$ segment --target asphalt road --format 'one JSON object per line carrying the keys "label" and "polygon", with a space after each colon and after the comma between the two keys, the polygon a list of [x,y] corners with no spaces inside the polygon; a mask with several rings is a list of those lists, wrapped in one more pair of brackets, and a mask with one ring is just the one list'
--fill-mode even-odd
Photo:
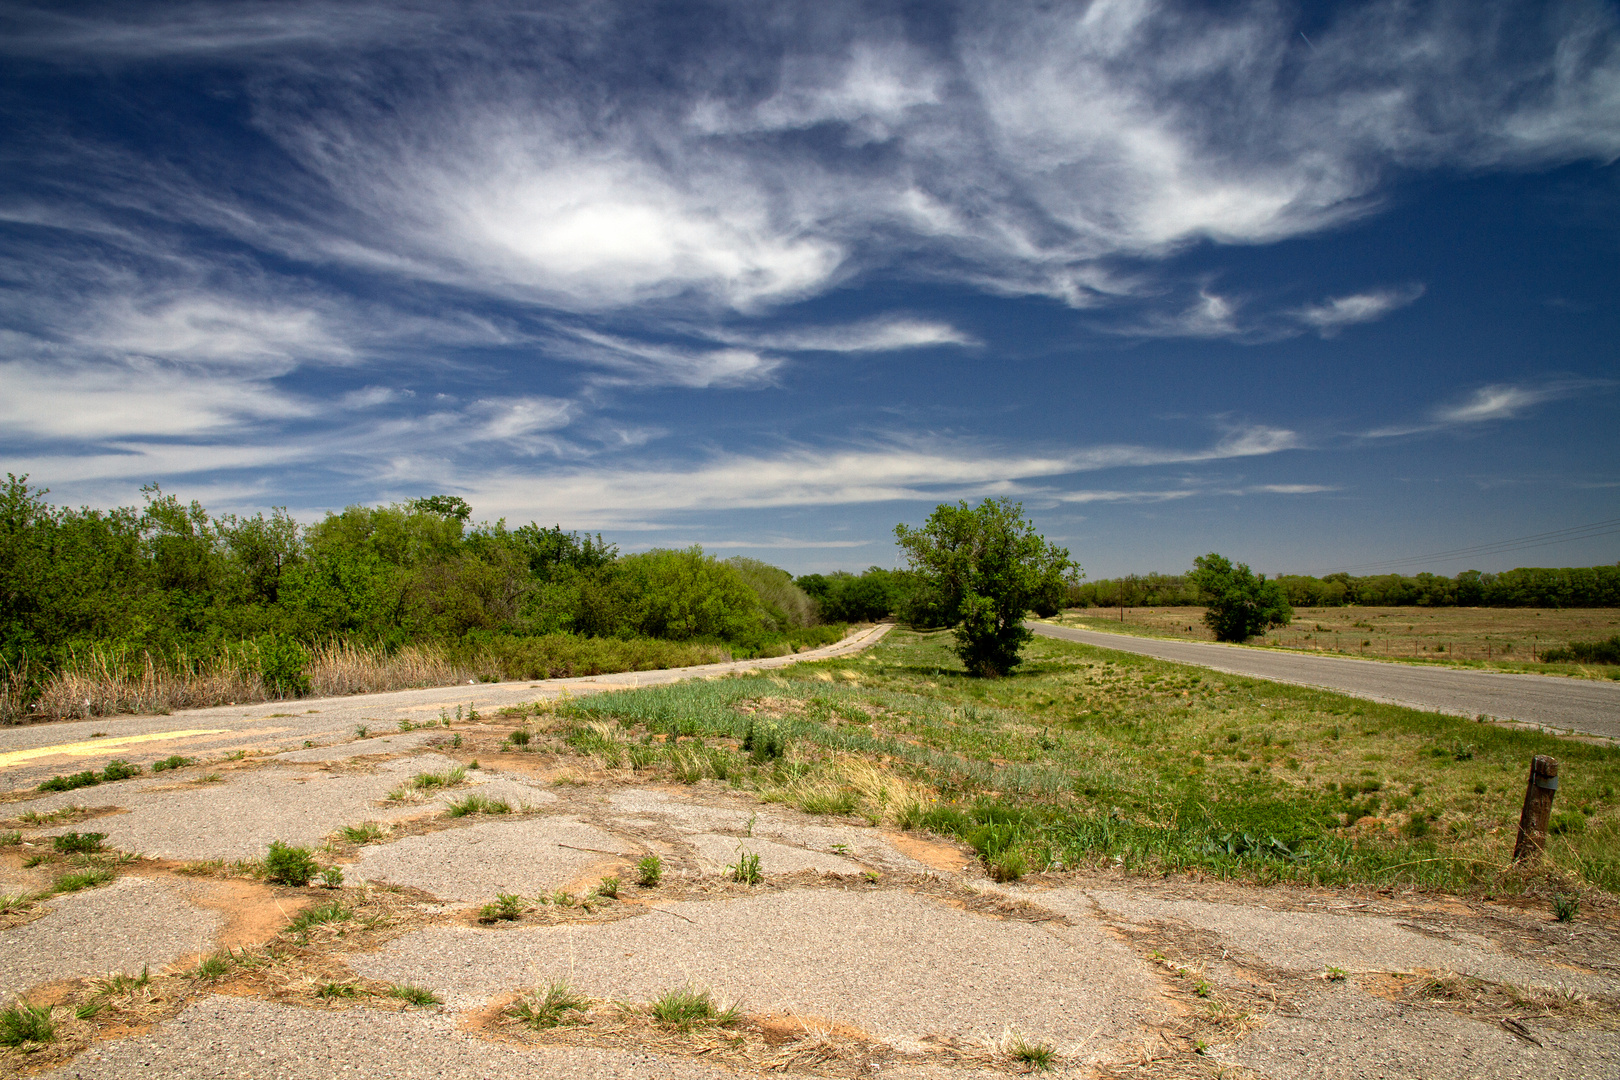
{"label": "asphalt road", "polygon": [[1032,622],[1028,626],[1038,635],[1140,654],[1244,676],[1332,690],[1369,700],[1470,717],[1480,716],[1532,724],[1551,729],[1620,738],[1620,683],[1530,674],[1495,673],[1272,651],[1225,644],[1175,641],[1092,631]]}

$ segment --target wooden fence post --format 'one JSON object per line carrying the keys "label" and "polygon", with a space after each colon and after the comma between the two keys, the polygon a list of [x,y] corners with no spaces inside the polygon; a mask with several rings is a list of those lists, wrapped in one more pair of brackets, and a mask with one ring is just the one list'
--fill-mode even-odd
{"label": "wooden fence post", "polygon": [[1536,861],[1544,849],[1554,796],[1558,786],[1558,762],[1549,756],[1535,755],[1532,762],[1513,858],[1515,863]]}

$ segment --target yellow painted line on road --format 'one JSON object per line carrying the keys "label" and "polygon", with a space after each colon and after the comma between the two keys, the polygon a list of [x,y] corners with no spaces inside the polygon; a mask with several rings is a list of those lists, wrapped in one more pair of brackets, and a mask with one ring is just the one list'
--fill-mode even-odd
{"label": "yellow painted line on road", "polygon": [[0,753],[0,768],[6,768],[38,758],[59,755],[79,757],[97,755],[111,748],[195,736],[225,733],[229,729],[188,729],[112,738],[102,738],[15,751]]}

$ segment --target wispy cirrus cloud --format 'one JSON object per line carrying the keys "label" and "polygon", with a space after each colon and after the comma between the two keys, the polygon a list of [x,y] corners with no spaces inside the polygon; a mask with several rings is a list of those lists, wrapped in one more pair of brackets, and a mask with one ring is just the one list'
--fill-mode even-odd
{"label": "wispy cirrus cloud", "polygon": [[1415,302],[1426,291],[1422,284],[1412,284],[1396,289],[1379,289],[1332,298],[1317,304],[1308,304],[1290,313],[1292,317],[1326,337],[1334,336],[1346,326],[1378,320],[1391,312]]}
{"label": "wispy cirrus cloud", "polygon": [[1584,379],[1556,379],[1524,384],[1491,384],[1475,388],[1451,402],[1435,406],[1423,420],[1379,428],[1365,433],[1367,438],[1388,438],[1470,426],[1493,421],[1514,419],[1542,404],[1567,399],[1584,392],[1610,392],[1620,385],[1620,380]]}
{"label": "wispy cirrus cloud", "polygon": [[938,346],[975,346],[981,344],[976,338],[943,321],[902,316],[884,316],[854,323],[810,326],[789,330],[742,333],[716,330],[710,334],[720,339],[788,352],[887,352]]}

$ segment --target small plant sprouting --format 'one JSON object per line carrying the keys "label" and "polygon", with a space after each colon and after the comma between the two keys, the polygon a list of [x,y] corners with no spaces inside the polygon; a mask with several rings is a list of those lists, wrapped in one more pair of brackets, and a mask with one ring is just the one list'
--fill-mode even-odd
{"label": "small plant sprouting", "polygon": [[154,762],[151,770],[156,773],[180,768],[196,764],[195,759],[175,754],[167,758]]}
{"label": "small plant sprouting", "polygon": [[416,1007],[426,1007],[432,1005],[443,1004],[442,999],[429,990],[410,984],[395,984],[388,990],[389,996],[396,998]]}
{"label": "small plant sprouting", "polygon": [[526,728],[520,728],[510,733],[507,737],[507,741],[518,748],[526,748],[531,741],[532,735]]}
{"label": "small plant sprouting", "polygon": [[479,920],[483,922],[508,921],[518,920],[523,913],[524,903],[521,896],[508,893],[498,893],[494,903],[484,905],[480,908]]}
{"label": "small plant sprouting", "polygon": [[233,960],[229,951],[213,953],[204,959],[189,973],[193,978],[206,979],[217,979],[229,973]]}
{"label": "small plant sprouting", "polygon": [[336,889],[342,887],[344,876],[342,869],[337,866],[330,866],[321,871],[320,878],[322,886],[329,889]]}
{"label": "small plant sprouting", "polygon": [[649,855],[637,862],[638,884],[644,888],[652,888],[657,886],[661,881],[663,870],[662,860],[656,855]]}
{"label": "small plant sprouting", "polygon": [[75,831],[62,834],[53,838],[53,849],[60,853],[73,853],[86,854],[102,851],[102,841],[107,837],[105,833],[94,832],[81,834]]}
{"label": "small plant sprouting", "polygon": [[64,894],[95,887],[110,882],[114,877],[113,871],[104,867],[93,867],[79,872],[66,874],[58,877],[49,890],[51,894]]}
{"label": "small plant sprouting", "polygon": [[450,745],[454,748],[460,748],[463,744],[463,736],[458,732],[452,736]]}
{"label": "small plant sprouting", "polygon": [[21,832],[16,830],[11,831],[0,832],[0,846],[17,846],[21,844],[22,840]]}
{"label": "small plant sprouting", "polygon": [[735,1005],[722,1010],[716,1004],[708,991],[686,987],[666,992],[651,1004],[650,1010],[654,1018],[663,1025],[680,1030],[686,1030],[697,1024],[707,1024],[726,1026],[736,1022],[740,1015]]}
{"label": "small plant sprouting", "polygon": [[55,1025],[49,1008],[34,1005],[20,998],[12,1006],[0,1011],[0,1046],[20,1046],[26,1043],[45,1043],[55,1040]]}
{"label": "small plant sprouting", "polygon": [[737,862],[726,867],[733,881],[751,886],[759,883],[762,879],[760,868],[760,856],[756,853],[747,852],[739,845]]}
{"label": "small plant sprouting", "polygon": [[[368,725],[363,724],[355,725],[354,732],[356,737],[360,739],[364,739],[368,736],[369,730]],[[330,986],[335,984],[326,984]]]}
{"label": "small plant sprouting", "polygon": [[1345,981],[1348,977],[1348,972],[1343,968],[1336,966],[1330,966],[1325,969],[1323,976],[1325,980],[1334,982]]}
{"label": "small plant sprouting", "polygon": [[1016,1031],[1009,1030],[1002,1038],[1002,1049],[1007,1056],[1034,1071],[1045,1071],[1050,1069],[1054,1063],[1056,1055],[1054,1049],[1044,1042],[1032,1041]]}
{"label": "small plant sprouting", "polygon": [[473,814],[505,814],[511,812],[511,806],[503,800],[493,800],[474,793],[459,801],[452,801],[447,804],[447,815],[456,818]]}
{"label": "small plant sprouting", "polygon": [[[543,991],[522,997],[507,1008],[506,1015],[537,1029],[553,1028],[565,1023],[576,1022],[589,1010],[590,1001],[574,990],[563,979],[550,983]],[[577,1013],[582,1015],[570,1017],[568,1013]]]}
{"label": "small plant sprouting", "polygon": [[1555,895],[1553,899],[1553,912],[1556,920],[1560,922],[1573,922],[1579,914],[1580,902],[1578,896],[1560,893]]}
{"label": "small plant sprouting", "polygon": [[308,848],[290,846],[278,840],[271,842],[264,863],[266,881],[294,886],[306,886],[319,870]]}
{"label": "small plant sprouting", "polygon": [[619,876],[611,875],[602,878],[596,890],[599,895],[611,899],[616,899],[619,893],[620,881]]}

